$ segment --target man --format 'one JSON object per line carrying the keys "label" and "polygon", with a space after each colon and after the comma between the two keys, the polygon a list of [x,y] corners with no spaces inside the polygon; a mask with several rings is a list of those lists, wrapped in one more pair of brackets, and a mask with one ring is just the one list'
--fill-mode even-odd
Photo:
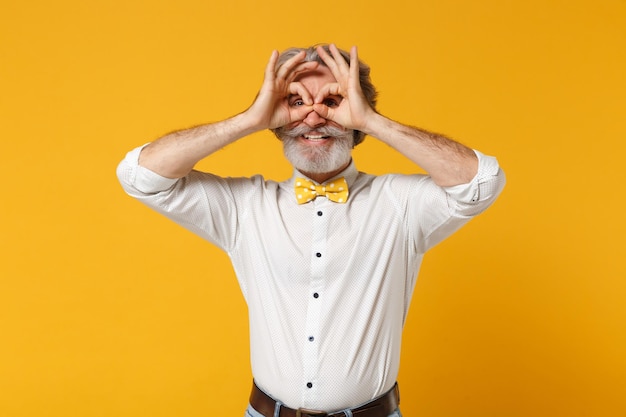
{"label": "man", "polygon": [[[496,160],[440,135],[393,121],[375,111],[376,92],[369,79],[369,68],[359,61],[355,47],[348,53],[330,45],[272,53],[259,94],[247,110],[224,121],[175,132],[129,153],[118,167],[119,180],[128,193],[223,249],[230,257],[249,310],[253,388],[247,415],[255,417],[323,415],[369,417],[399,416],[397,385],[402,330],[423,254],[491,204],[503,188],[505,180]],[[192,170],[198,161],[240,138],[263,129],[272,129],[284,144],[284,153],[295,169],[293,177],[281,183],[255,176],[251,178],[225,178]],[[429,175],[367,175],[356,170],[350,151],[366,134],[385,142],[427,171]]]}

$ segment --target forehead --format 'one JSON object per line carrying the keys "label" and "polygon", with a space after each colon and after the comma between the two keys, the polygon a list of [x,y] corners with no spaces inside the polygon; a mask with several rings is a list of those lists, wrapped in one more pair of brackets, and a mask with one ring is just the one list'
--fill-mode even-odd
{"label": "forehead", "polygon": [[294,80],[303,84],[308,87],[320,87],[326,84],[336,82],[335,78],[328,67],[321,65],[319,65],[316,69],[304,72],[298,75]]}

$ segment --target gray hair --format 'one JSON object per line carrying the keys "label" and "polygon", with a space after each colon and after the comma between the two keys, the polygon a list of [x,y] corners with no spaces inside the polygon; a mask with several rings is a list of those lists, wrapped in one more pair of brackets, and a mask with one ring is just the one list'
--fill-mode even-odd
{"label": "gray hair", "polygon": [[[277,63],[277,67],[283,64],[288,60],[302,51],[306,51],[305,62],[318,62],[320,65],[327,66],[317,52],[316,48],[320,46],[330,55],[329,45],[316,45],[306,48],[290,48],[282,52],[279,57]],[[376,109],[377,97],[378,94],[370,78],[370,67],[359,59],[359,79],[362,90],[366,99],[372,108]],[[365,134],[357,130],[354,130],[354,146],[358,145],[364,140]],[[350,63],[350,53],[344,50],[339,49],[339,52],[348,64]],[[274,128],[274,133],[277,133]]]}

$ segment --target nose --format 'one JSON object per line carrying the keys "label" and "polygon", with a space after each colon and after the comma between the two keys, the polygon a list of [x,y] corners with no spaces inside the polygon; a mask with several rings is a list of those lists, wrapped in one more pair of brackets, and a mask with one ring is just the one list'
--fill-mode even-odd
{"label": "nose", "polygon": [[327,120],[319,115],[316,111],[311,111],[303,120],[304,123],[308,126],[312,128],[319,127],[325,125],[327,122]]}

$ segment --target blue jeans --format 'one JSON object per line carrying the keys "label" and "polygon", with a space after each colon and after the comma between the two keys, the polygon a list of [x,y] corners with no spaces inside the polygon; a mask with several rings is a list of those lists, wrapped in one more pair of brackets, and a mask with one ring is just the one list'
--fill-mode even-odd
{"label": "blue jeans", "polygon": [[[245,413],[244,417],[265,417],[249,405]],[[388,416],[391,417],[402,417],[402,413],[401,415],[399,408],[393,412],[393,413]],[[347,417],[352,417],[352,415],[349,410],[348,410],[346,414]]]}

